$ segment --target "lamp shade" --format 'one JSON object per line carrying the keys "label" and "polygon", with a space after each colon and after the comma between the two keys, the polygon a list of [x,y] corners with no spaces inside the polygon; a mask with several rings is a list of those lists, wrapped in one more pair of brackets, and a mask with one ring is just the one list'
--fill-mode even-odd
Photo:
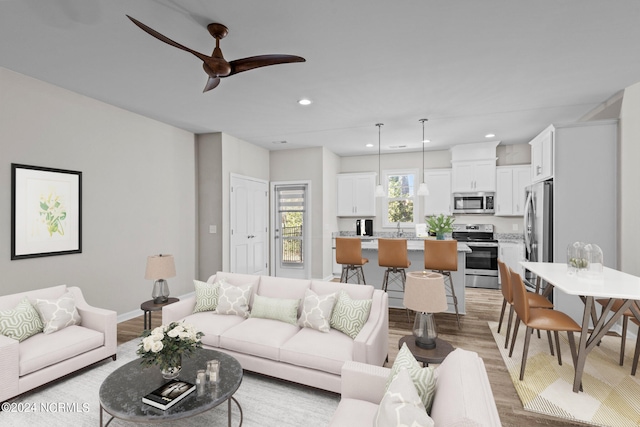
{"label": "lamp shade", "polygon": [[171,255],[155,255],[147,257],[147,262],[145,275],[145,279],[155,280],[171,278],[176,276],[174,257]]}
{"label": "lamp shade", "polygon": [[438,273],[423,271],[425,272],[408,272],[407,275],[404,293],[404,298],[403,302],[405,307],[417,312],[430,313],[434,313],[446,311],[448,307],[444,282],[443,275]]}

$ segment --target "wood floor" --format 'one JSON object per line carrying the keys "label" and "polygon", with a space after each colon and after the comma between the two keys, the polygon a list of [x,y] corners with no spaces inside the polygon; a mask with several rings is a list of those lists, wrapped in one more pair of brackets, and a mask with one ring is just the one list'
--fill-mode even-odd
{"label": "wood floor", "polygon": [[[455,315],[441,314],[436,315],[439,337],[448,341],[454,346],[477,352],[484,361],[500,417],[504,426],[581,426],[585,424],[568,422],[530,412],[524,410],[489,329],[486,321],[498,321],[503,296],[498,290],[468,289],[466,291],[466,304],[467,314],[461,317],[461,330],[457,326]],[[409,321],[404,310],[390,309],[389,340],[389,364],[392,364],[398,351],[397,345],[400,338],[411,333],[413,318]],[[118,344],[138,338],[143,328],[143,316],[118,324]],[[153,328],[161,324],[161,313],[154,313],[152,324]]]}

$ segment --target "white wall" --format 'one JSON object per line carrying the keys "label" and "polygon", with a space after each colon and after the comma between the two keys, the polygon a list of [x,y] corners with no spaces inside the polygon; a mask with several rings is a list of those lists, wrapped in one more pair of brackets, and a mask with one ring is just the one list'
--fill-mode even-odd
{"label": "white wall", "polygon": [[332,237],[332,233],[338,230],[338,223],[336,215],[337,207],[337,200],[336,189],[337,183],[336,176],[340,170],[340,158],[329,150],[323,149],[323,168],[324,172],[323,179],[323,231],[323,261],[322,278],[332,277],[333,255],[332,248],[333,244]]}
{"label": "white wall", "polygon": [[[222,161],[222,134],[219,133],[196,135],[197,149],[198,180],[198,261],[199,268],[197,279],[204,281],[217,272],[222,270],[223,249],[222,230],[227,225],[223,226]],[[209,226],[216,226],[217,230],[215,234],[209,232]]]}
{"label": "white wall", "polygon": [[619,196],[620,202],[620,229],[619,236],[620,246],[619,257],[621,270],[640,277],[640,268],[638,244],[640,240],[640,228],[637,223],[640,218],[640,168],[638,164],[640,160],[640,82],[625,89],[620,116],[620,192]]}
{"label": "white wall", "polygon": [[[144,277],[147,256],[160,253],[173,254],[176,262],[177,277],[168,280],[172,295],[181,295],[193,291],[192,280],[197,270],[196,247],[196,202],[195,147],[193,134],[4,69],[0,68],[0,225],[0,293],[7,294],[65,283],[80,287],[90,304],[115,310],[120,314],[138,309],[141,302],[150,299],[153,283]],[[83,175],[82,214],[83,226],[82,233],[83,253],[77,254],[10,261],[10,225],[11,163],[16,163],[81,171]]]}

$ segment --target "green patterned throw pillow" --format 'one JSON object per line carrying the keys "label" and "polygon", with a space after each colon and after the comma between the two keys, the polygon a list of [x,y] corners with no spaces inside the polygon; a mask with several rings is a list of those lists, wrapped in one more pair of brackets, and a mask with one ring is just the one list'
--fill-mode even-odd
{"label": "green patterned throw pillow", "polygon": [[37,299],[35,305],[44,325],[43,330],[44,334],[49,334],[60,330],[69,326],[81,324],[81,317],[76,308],[75,301],[71,293],[68,291],[59,298],[55,300]]}
{"label": "green patterned throw pillow", "polygon": [[214,312],[217,314],[227,314],[238,315],[244,317],[248,317],[249,313],[249,302],[252,291],[252,285],[251,283],[239,286],[230,285],[224,282],[220,282],[218,293],[218,303]]}
{"label": "green patterned throw pillow", "polygon": [[402,346],[393,364],[390,375],[387,381],[386,388],[388,389],[390,385],[402,368],[407,370],[422,401],[428,413],[430,413],[435,393],[436,381],[433,367],[421,367],[405,343]]}
{"label": "green patterned throw pillow", "polygon": [[0,334],[19,341],[22,341],[38,333],[42,332],[43,325],[39,314],[26,297],[14,308],[7,310],[0,310]]}
{"label": "green patterned throw pillow", "polygon": [[398,426],[425,427],[432,427],[435,425],[434,421],[430,418],[407,370],[402,368],[386,390],[382,400],[379,405],[375,420],[374,427]]}
{"label": "green patterned throw pillow", "polygon": [[194,280],[196,303],[193,313],[209,311],[212,311],[216,309],[218,302],[218,290],[220,282],[210,283]]}
{"label": "green patterned throw pillow", "polygon": [[342,332],[354,339],[358,334],[368,319],[372,303],[372,300],[354,300],[343,290],[341,290],[331,316],[330,326],[333,328]]}
{"label": "green patterned throw pillow", "polygon": [[302,327],[306,327],[318,330],[322,332],[329,332],[330,328],[330,320],[337,297],[337,293],[333,293],[325,295],[317,295],[314,291],[307,289],[304,296],[302,313],[298,322],[298,325]]}
{"label": "green patterned throw pillow", "polygon": [[262,318],[276,320],[296,325],[297,323],[297,313],[300,300],[296,299],[282,299],[266,297],[255,294],[250,316],[252,318]]}

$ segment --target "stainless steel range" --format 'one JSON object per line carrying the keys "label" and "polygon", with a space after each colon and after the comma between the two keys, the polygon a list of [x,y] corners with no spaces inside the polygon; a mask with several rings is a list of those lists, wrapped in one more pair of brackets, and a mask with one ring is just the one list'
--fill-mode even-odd
{"label": "stainless steel range", "polygon": [[482,288],[499,289],[498,278],[498,243],[494,236],[494,226],[491,224],[453,224],[452,238],[467,244],[473,252],[465,254],[466,266],[465,286]]}

